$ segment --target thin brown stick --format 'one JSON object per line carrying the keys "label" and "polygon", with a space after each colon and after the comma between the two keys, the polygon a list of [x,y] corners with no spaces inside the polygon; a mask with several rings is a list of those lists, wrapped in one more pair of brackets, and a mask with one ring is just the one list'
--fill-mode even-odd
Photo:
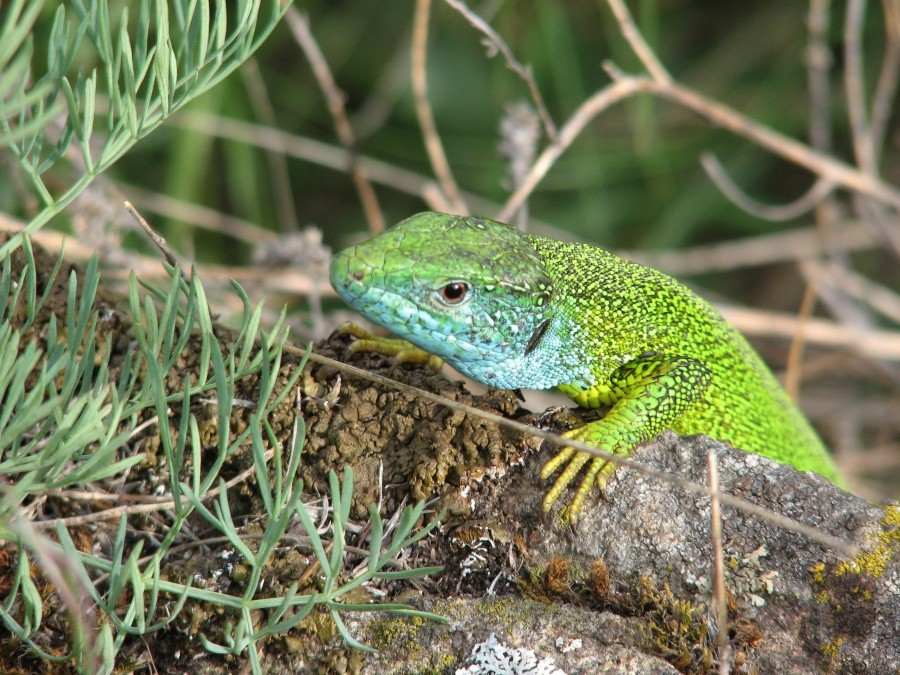
{"label": "thin brown stick", "polygon": [[586,126],[599,114],[618,102],[633,95],[639,91],[639,78],[615,81],[598,91],[580,105],[560,130],[556,142],[547,146],[534,163],[522,183],[510,196],[496,217],[499,221],[508,222],[528,198],[538,184],[550,169]]}
{"label": "thin brown stick", "polygon": [[443,0],[449,5],[455,9],[475,28],[485,36],[485,43],[490,51],[488,56],[492,57],[495,53],[499,53],[503,56],[508,68],[518,75],[524,82],[528,88],[533,102],[542,122],[546,134],[552,143],[556,141],[558,131],[547,109],[542,95],[533,76],[531,65],[524,65],[516,59],[512,51],[508,45],[484,19],[473,11],[461,0]]}
{"label": "thin brown stick", "polygon": [[153,191],[131,184],[116,182],[116,187],[140,203],[144,209],[166,217],[181,220],[203,229],[227,235],[251,245],[256,245],[278,241],[278,235],[272,231],[245,219],[165,194]]}
{"label": "thin brown stick", "polygon": [[817,275],[814,273],[807,277],[806,286],[797,317],[797,330],[792,337],[788,353],[785,381],[785,388],[789,396],[796,402],[799,398],[799,391],[802,373],[802,366],[806,343],[806,330],[817,300]]}
{"label": "thin brown stick", "polygon": [[717,622],[717,638],[719,667],[718,671],[720,675],[726,675],[730,672],[731,652],[728,627],[728,608],[725,584],[724,561],[724,555],[721,508],[718,496],[719,490],[719,484],[716,457],[714,451],[708,453],[709,488],[712,494],[710,515],[711,535],[713,554],[713,607]]}
{"label": "thin brown stick", "polygon": [[866,0],[848,0],[846,7],[844,33],[844,84],[846,92],[848,115],[852,134],[854,151],[858,163],[863,172],[875,174],[874,155],[866,105],[863,65],[862,33],[866,4]]}
{"label": "thin brown stick", "polygon": [[[168,499],[162,502],[147,504],[120,506],[79,516],[52,519],[33,523],[36,529],[55,529],[59,524],[68,528],[94,522],[116,518],[122,515],[131,515],[137,513],[152,513],[167,510],[175,507],[176,503],[174,499]],[[255,466],[251,466],[222,485],[211,489],[202,496],[198,496],[200,500],[205,502],[215,497],[223,490],[227,490],[245,480],[254,474],[256,470]],[[274,449],[269,449],[264,455],[267,462],[274,454]]]}
{"label": "thin brown stick", "polygon": [[438,132],[427,93],[427,83],[426,60],[429,20],[431,0],[416,0],[416,8],[414,18],[411,57],[411,78],[417,116],[428,156],[435,174],[446,199],[450,204],[457,215],[468,215],[468,208],[461,198],[457,184],[454,178]]}
{"label": "thin brown stick", "polygon": [[707,152],[701,155],[701,165],[711,180],[728,199],[744,210],[762,219],[772,221],[784,221],[796,218],[815,208],[819,203],[833,192],[835,185],[822,178],[817,179],[806,193],[794,201],[784,205],[768,205],[757,201],[745,193],[730,177],[715,155]]}
{"label": "thin brown stick", "polygon": [[770,265],[820,256],[837,251],[856,251],[874,249],[881,244],[871,228],[857,221],[848,221],[824,242],[818,227],[812,226],[677,250],[617,250],[617,255],[674,275],[691,275],[717,271],[727,271],[755,266]]}
{"label": "thin brown stick", "polygon": [[867,305],[887,318],[896,323],[900,324],[900,295],[894,291],[840,265],[823,263],[817,265],[821,285],[823,281],[837,288],[843,293]]}
{"label": "thin brown stick", "polygon": [[173,267],[179,266],[179,262],[175,254],[168,245],[165,239],[155,231],[143,217],[129,201],[125,201],[124,206],[134,218],[139,225],[163,254],[169,264]]}
{"label": "thin brown stick", "polygon": [[620,0],[606,0],[619,25],[620,30],[636,55],[647,69],[653,79],[661,83],[668,84],[673,82],[672,77],[645,40],[636,25],[624,1]]}
{"label": "thin brown stick", "polygon": [[[347,149],[313,139],[289,133],[261,125],[195,111],[183,111],[172,118],[169,123],[178,127],[240,141],[255,147],[266,148],[282,148],[289,156],[344,172],[352,155]],[[380,160],[360,155],[358,161],[372,181],[421,198],[436,210],[450,211],[450,207],[434,178],[401,168]],[[473,193],[463,191],[461,195],[481,213],[490,213],[496,210],[497,204]],[[448,205],[445,209],[437,205]]]}
{"label": "thin brown stick", "polygon": [[[805,323],[806,339],[808,343],[823,347],[850,349],[877,359],[900,361],[900,333],[877,330],[863,330],[821,319],[812,318]],[[724,317],[744,334],[762,337],[773,337],[792,338],[800,327],[800,320],[792,314],[781,313],[729,306],[719,308]]]}
{"label": "thin brown stick", "polygon": [[879,163],[883,144],[891,115],[892,106],[900,78],[900,4],[895,0],[882,0],[887,42],[875,94],[873,100],[870,127],[875,165]]}
{"label": "thin brown stick", "polygon": [[361,201],[371,232],[377,233],[385,230],[385,220],[375,192],[358,160],[355,139],[346,114],[345,105],[345,95],[337,86],[329,67],[311,31],[308,18],[292,6],[285,12],[285,19],[295,39],[307,58],[326,100],[340,142],[350,153],[350,172]]}

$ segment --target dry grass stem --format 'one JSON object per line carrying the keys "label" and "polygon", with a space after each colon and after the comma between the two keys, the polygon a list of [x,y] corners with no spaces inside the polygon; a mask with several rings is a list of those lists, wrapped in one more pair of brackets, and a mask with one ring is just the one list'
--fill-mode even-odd
{"label": "dry grass stem", "polygon": [[134,218],[141,228],[150,238],[157,247],[163,254],[169,264],[174,267],[179,265],[178,258],[168,245],[165,239],[154,230],[129,201],[125,201],[124,206]]}
{"label": "dry grass stem", "polygon": [[488,55],[492,57],[495,53],[500,53],[506,62],[508,68],[518,75],[525,83],[529,90],[533,102],[542,122],[546,134],[551,142],[555,142],[557,137],[557,129],[547,109],[542,95],[533,76],[531,65],[524,65],[516,59],[508,45],[484,19],[474,12],[461,0],[445,0],[446,3],[455,9],[477,30],[485,36],[484,42],[490,51]]}
{"label": "dry grass stem", "polygon": [[620,31],[631,47],[635,54],[647,69],[652,78],[661,83],[668,84],[674,82],[672,77],[645,40],[635,24],[624,0],[606,0],[618,23]]}
{"label": "dry grass stem", "polygon": [[[166,500],[153,503],[121,506],[93,512],[80,516],[50,519],[33,523],[36,529],[54,529],[60,525],[70,528],[74,526],[82,525],[120,517],[124,514],[129,515],[139,513],[149,514],[174,508],[176,504],[175,499],[166,499]],[[256,472],[255,466],[251,466],[226,482],[210,489],[202,495],[197,495],[201,501],[206,502],[215,497],[224,490],[226,491],[232,487],[246,480]],[[266,462],[274,455],[275,449],[270,449],[264,455]],[[188,503],[187,498],[184,505]]]}
{"label": "dry grass stem", "polygon": [[[853,350],[875,359],[894,361],[900,361],[900,333],[880,330],[865,330],[817,318],[810,318],[805,324],[806,342],[821,347],[839,348]],[[725,318],[742,332],[750,336],[792,338],[800,328],[800,320],[795,315],[732,306],[718,307]]]}
{"label": "dry grass stem", "polygon": [[116,183],[116,186],[144,208],[164,217],[184,221],[198,228],[223,234],[251,245],[277,241],[279,237],[271,229],[267,229],[245,219],[221,211],[156,192],[148,190],[132,184]]}
{"label": "dry grass stem", "polygon": [[594,94],[582,103],[560,130],[556,141],[547,146],[535,161],[522,183],[507,200],[503,207],[495,218],[504,222],[508,221],[525,202],[539,183],[560,157],[584,129],[596,116],[616,103],[633,95],[639,90],[636,80],[619,80],[608,85]]}
{"label": "dry grass stem", "polygon": [[509,198],[497,217],[498,220],[508,220],[519,206],[525,201],[556,161],[590,122],[599,114],[617,102],[639,93],[648,93],[671,101],[693,111],[713,124],[746,138],[760,146],[819,175],[826,182],[840,185],[900,209],[900,190],[873,176],[754,121],[726,106],[674,82],[663,83],[648,77],[627,76],[610,64],[607,69],[614,78],[614,82],[595,93],[582,104],[561,129],[557,142],[548,146],[535,162],[525,181]]}
{"label": "dry grass stem", "polygon": [[616,252],[621,256],[674,275],[689,275],[731,270],[789,262],[841,252],[869,250],[877,247],[879,243],[871,228],[858,221],[848,221],[839,229],[825,237],[817,226],[801,228],[677,250],[629,250]]}
{"label": "dry grass stem", "polygon": [[[266,126],[197,111],[191,111],[176,115],[170,123],[178,127],[242,142],[254,147],[273,149],[281,148],[288,156],[338,171],[346,171],[352,154],[346,149],[314,139],[289,133]],[[433,178],[396,166],[385,161],[359,155],[357,159],[370,180],[408,194],[419,197],[433,209],[448,212],[453,209],[440,192],[440,188]],[[474,206],[479,213],[491,213],[498,207],[495,203],[473,193],[463,192],[463,197]]]}
{"label": "dry grass stem", "polygon": [[725,105],[712,100],[692,90],[677,84],[665,85],[647,78],[637,78],[635,85],[637,89],[677,103],[695,112],[715,125],[747,138],[756,144],[818,175],[824,179],[878,200],[900,210],[900,189],[886,183],[875,176],[868,175],[860,170],[754,121]]}
{"label": "dry grass stem", "polygon": [[710,527],[713,556],[713,610],[717,624],[717,637],[719,669],[719,675],[726,675],[730,672],[731,650],[729,639],[728,618],[728,608],[725,585],[723,536],[722,531],[722,521],[720,501],[718,497],[719,485],[716,456],[711,450],[708,454],[709,487],[711,494]]}
{"label": "dry grass stem", "polygon": [[783,205],[768,205],[757,201],[748,195],[733,181],[715,155],[705,152],[701,157],[701,164],[712,181],[727,198],[742,209],[762,219],[772,221],[784,221],[796,218],[813,209],[833,192],[835,185],[822,178],[817,179],[806,193],[794,201]]}
{"label": "dry grass stem", "polygon": [[820,283],[826,283],[838,289],[843,293],[859,301],[893,322],[900,324],[900,296],[894,291],[840,265],[832,263],[816,263],[808,262],[803,264],[804,274],[817,274]]}
{"label": "dry grass stem", "polygon": [[429,21],[431,0],[417,0],[414,18],[411,57],[411,76],[416,112],[428,156],[445,198],[451,207],[451,211],[458,215],[468,215],[469,211],[462,199],[444,150],[436,125],[427,92],[427,80],[426,61]]}
{"label": "dry grass stem", "polygon": [[851,129],[855,156],[860,167],[865,173],[872,174],[876,173],[872,140],[866,107],[865,89],[863,71],[862,33],[866,4],[866,0],[848,0],[846,7],[843,41],[844,71],[844,83],[846,94],[848,117]]}
{"label": "dry grass stem", "polygon": [[799,391],[802,378],[802,367],[806,344],[806,329],[816,304],[817,297],[818,277],[815,273],[807,277],[807,283],[797,316],[797,329],[791,338],[788,354],[785,378],[785,388],[789,396],[795,401],[799,400]]}
{"label": "dry grass stem", "polygon": [[385,229],[385,220],[376,195],[357,156],[355,139],[345,111],[345,96],[336,84],[326,61],[310,29],[308,18],[292,6],[285,13],[285,19],[295,39],[307,58],[326,100],[328,108],[334,121],[339,141],[349,152],[349,168],[353,181],[362,203],[370,231],[377,234]]}

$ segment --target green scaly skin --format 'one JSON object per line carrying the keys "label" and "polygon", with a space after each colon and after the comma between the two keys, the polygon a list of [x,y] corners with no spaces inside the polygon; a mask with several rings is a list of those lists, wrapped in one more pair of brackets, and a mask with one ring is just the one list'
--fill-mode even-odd
{"label": "green scaly skin", "polygon": [[[614,454],[625,455],[668,428],[682,435],[703,434],[844,485],[826,448],[749,343],[712,306],[672,278],[589,245],[564,243],[519,232],[508,225],[484,219],[427,212],[413,216],[385,232],[334,256],[330,281],[340,296],[356,311],[478,381],[500,388],[557,389],[585,408],[612,407],[606,417],[564,434]],[[543,468],[545,478],[567,465],[543,501],[547,511],[586,464],[588,469],[568,512],[573,521],[595,482],[602,485],[615,466],[605,461],[566,447]]]}

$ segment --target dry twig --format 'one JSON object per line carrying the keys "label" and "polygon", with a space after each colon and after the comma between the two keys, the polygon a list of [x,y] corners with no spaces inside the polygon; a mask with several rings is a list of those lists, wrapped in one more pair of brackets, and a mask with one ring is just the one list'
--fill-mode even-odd
{"label": "dry twig", "polygon": [[542,95],[533,76],[531,65],[524,65],[517,60],[509,46],[484,19],[474,12],[461,0],[445,0],[446,3],[455,9],[475,28],[485,36],[484,42],[489,50],[488,56],[492,57],[499,52],[504,58],[508,68],[518,75],[524,82],[528,88],[533,102],[542,122],[546,134],[551,142],[555,142],[557,135],[557,129],[547,109]]}
{"label": "dry twig", "polygon": [[340,141],[350,154],[350,172],[364,209],[370,230],[375,233],[385,230],[385,220],[375,193],[357,156],[355,139],[345,112],[345,97],[336,84],[325,59],[310,29],[308,18],[293,7],[287,10],[285,17],[293,35],[309,61],[314,74],[326,99]]}
{"label": "dry twig", "polygon": [[817,179],[806,193],[794,201],[784,205],[769,205],[761,203],[749,196],[733,181],[715,155],[711,153],[704,153],[701,157],[701,164],[711,180],[728,199],[744,210],[762,219],[772,221],[784,221],[796,218],[813,209],[833,192],[835,185],[822,178]]}
{"label": "dry twig", "polygon": [[416,111],[429,159],[449,207],[441,210],[451,211],[459,215],[468,215],[469,211],[462,199],[444,150],[434,119],[427,91],[426,57],[428,34],[428,28],[431,0],[417,0],[414,21],[411,60],[411,75]]}
{"label": "dry twig", "polygon": [[717,623],[717,635],[719,670],[719,675],[728,675],[730,670],[731,654],[728,626],[728,608],[725,584],[723,534],[722,533],[722,521],[720,501],[718,497],[719,485],[716,456],[711,450],[708,454],[709,488],[712,494],[710,515],[711,535],[713,554],[713,607]]}

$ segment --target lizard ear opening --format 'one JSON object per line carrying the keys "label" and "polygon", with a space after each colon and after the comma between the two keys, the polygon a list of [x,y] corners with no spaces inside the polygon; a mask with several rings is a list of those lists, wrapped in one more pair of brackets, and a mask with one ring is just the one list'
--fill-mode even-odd
{"label": "lizard ear opening", "polygon": [[524,351],[524,355],[526,356],[536,348],[550,324],[551,319],[547,318],[538,325],[528,342]]}

